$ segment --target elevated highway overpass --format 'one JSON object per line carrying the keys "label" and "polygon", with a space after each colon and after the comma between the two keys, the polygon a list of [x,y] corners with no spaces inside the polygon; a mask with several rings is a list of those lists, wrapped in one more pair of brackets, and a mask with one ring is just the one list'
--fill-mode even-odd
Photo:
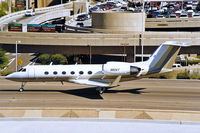
{"label": "elevated highway overpass", "polygon": [[[26,24],[34,22],[43,22],[48,20],[57,18],[62,17],[69,16],[69,13],[73,6],[73,3],[71,2],[69,3],[67,3],[59,5],[48,7],[43,8],[39,8],[35,9],[36,15],[35,17],[29,17],[25,17],[25,14],[26,10],[21,11],[9,14],[9,15],[4,16],[0,18],[0,31],[5,31],[8,29],[3,27],[7,27],[7,24],[14,21],[15,19],[18,23],[22,23],[24,25],[24,29],[26,29]],[[27,30],[22,30],[25,31]],[[31,20],[29,19],[31,18]]]}
{"label": "elevated highway overpass", "polygon": [[16,41],[22,41],[18,46],[18,52],[23,53],[54,53],[77,54],[90,54],[88,53],[97,54],[127,54],[127,58],[133,59],[135,52],[140,55],[141,51],[141,44],[143,41],[144,49],[144,54],[150,54],[154,51],[157,46],[166,41],[185,41],[189,42],[192,41],[192,47],[182,49],[180,53],[189,54],[200,54],[200,44],[199,46],[200,38],[200,33],[198,32],[150,32],[127,34],[88,34],[58,33],[60,34],[52,33],[29,33],[7,32],[0,32],[0,45],[2,45],[2,48],[9,52],[15,52],[15,47]]}
{"label": "elevated highway overpass", "polygon": [[[11,52],[15,52],[15,45],[16,41],[21,41],[17,50],[21,53],[56,53],[79,54],[90,54],[88,53],[97,54],[127,54],[128,58],[133,59],[134,54],[141,54],[141,45],[144,44],[144,54],[151,54],[157,46],[166,41],[192,41],[193,46],[189,48],[183,48],[180,53],[191,54],[200,54],[199,46],[200,38],[200,32],[136,32],[132,33],[120,34],[123,32],[116,31],[111,34],[110,29],[109,31],[98,29],[94,29],[95,34],[75,34],[63,33],[59,34],[53,33],[29,33],[7,32],[0,32],[0,44],[6,51]],[[37,16],[30,18],[26,21],[22,19],[25,14],[25,11],[23,11],[11,14],[4,17],[0,18],[0,27],[6,26],[4,24],[17,19],[21,18],[20,22],[24,21],[24,24],[36,24],[41,23],[45,21],[64,16],[70,16],[69,12],[73,5],[72,3],[65,3],[67,4],[57,5],[58,6],[36,9]],[[200,18],[180,19],[179,20],[168,18],[164,19],[147,19],[146,28],[170,28],[184,26],[188,27],[193,27],[197,26],[200,27],[199,22]],[[181,23],[183,25],[178,25]]]}

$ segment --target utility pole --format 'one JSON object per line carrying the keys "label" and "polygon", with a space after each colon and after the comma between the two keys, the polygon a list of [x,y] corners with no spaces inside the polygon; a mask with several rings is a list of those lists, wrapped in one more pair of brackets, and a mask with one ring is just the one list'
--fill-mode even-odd
{"label": "utility pole", "polygon": [[26,0],[26,10],[30,9],[29,8],[29,0]]}
{"label": "utility pole", "polygon": [[12,0],[8,0],[9,10],[9,14],[13,13],[12,12]]}

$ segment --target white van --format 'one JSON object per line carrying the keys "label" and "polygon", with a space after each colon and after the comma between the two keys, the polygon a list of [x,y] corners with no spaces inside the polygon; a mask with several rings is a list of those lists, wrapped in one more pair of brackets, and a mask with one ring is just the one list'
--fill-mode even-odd
{"label": "white van", "polygon": [[35,16],[35,12],[32,11],[34,10],[26,10],[25,15],[26,16]]}
{"label": "white van", "polygon": [[182,67],[181,64],[173,64],[172,67],[176,68],[181,67]]}

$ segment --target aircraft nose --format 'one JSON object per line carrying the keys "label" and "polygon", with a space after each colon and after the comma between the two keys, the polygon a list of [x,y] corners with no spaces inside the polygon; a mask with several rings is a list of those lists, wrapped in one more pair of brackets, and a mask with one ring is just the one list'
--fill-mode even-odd
{"label": "aircraft nose", "polygon": [[16,74],[14,73],[10,74],[5,77],[5,79],[12,80],[18,78]]}
{"label": "aircraft nose", "polygon": [[5,79],[12,79],[13,78],[13,74],[10,74],[6,76]]}

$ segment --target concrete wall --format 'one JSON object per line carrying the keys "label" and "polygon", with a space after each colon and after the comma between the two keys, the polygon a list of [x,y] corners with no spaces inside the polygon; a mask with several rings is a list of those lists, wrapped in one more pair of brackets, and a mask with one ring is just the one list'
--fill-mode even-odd
{"label": "concrete wall", "polygon": [[[62,33],[58,34],[52,33],[32,33],[6,32],[0,32],[0,40],[1,40],[0,44],[15,44],[16,39],[17,40],[21,40],[21,44],[29,45],[46,45],[59,46],[57,45],[64,46],[89,46],[87,45],[96,46],[123,46],[124,44],[128,44],[128,46],[132,46],[136,45],[139,46],[141,39],[140,34],[142,34],[137,32],[130,34],[84,34]],[[141,35],[143,35],[143,40],[144,46],[157,46],[166,41],[192,41],[192,44],[199,46],[200,38],[200,33],[198,32],[149,32],[145,32]]]}
{"label": "concrete wall", "polygon": [[54,0],[37,0],[38,6],[38,8],[46,7]]}
{"label": "concrete wall", "polygon": [[146,21],[145,28],[196,28],[194,27],[199,28],[200,26],[200,18],[147,18]]}
{"label": "concrete wall", "polygon": [[73,8],[74,14],[78,14],[81,13],[86,12],[86,2],[78,2],[74,1],[73,4]]}
{"label": "concrete wall", "polygon": [[144,27],[145,15],[141,14],[143,13],[139,13],[121,12],[94,12],[96,13],[92,13],[92,25],[94,28],[101,29],[107,29],[121,31],[144,31],[145,28]]}
{"label": "concrete wall", "polygon": [[52,108],[19,108],[15,107],[17,108],[1,108],[0,111],[0,117],[25,117],[25,118],[29,117],[33,118],[36,117],[58,117],[79,118],[118,118],[123,119],[121,118],[132,119],[143,119],[162,120],[169,120],[190,121],[200,121],[200,112],[196,111],[183,111],[173,110],[175,111],[169,110],[160,110],[140,109],[82,109]]}
{"label": "concrete wall", "polygon": [[62,34],[63,33],[58,34],[52,33],[30,33],[32,32],[27,33],[7,32],[0,32],[0,38],[1,42],[0,43],[4,49],[10,52],[15,52],[15,44],[16,40],[20,40],[21,42],[19,45],[19,52],[26,53],[50,53],[48,52],[57,53],[63,53],[82,54],[89,53],[89,46],[92,46],[92,54],[112,54],[123,53],[125,47],[127,48],[125,53],[133,55],[133,51],[134,51],[133,47],[137,45],[137,54],[141,53],[141,43],[142,41],[145,47],[143,52],[150,55],[154,51],[157,46],[166,41],[192,41],[193,47],[185,47],[181,49],[180,53],[191,54],[200,54],[200,50],[199,46],[200,36],[199,32],[189,33],[191,32],[147,32],[143,33],[143,42],[141,37],[141,33],[127,34],[72,34],[68,33]]}

